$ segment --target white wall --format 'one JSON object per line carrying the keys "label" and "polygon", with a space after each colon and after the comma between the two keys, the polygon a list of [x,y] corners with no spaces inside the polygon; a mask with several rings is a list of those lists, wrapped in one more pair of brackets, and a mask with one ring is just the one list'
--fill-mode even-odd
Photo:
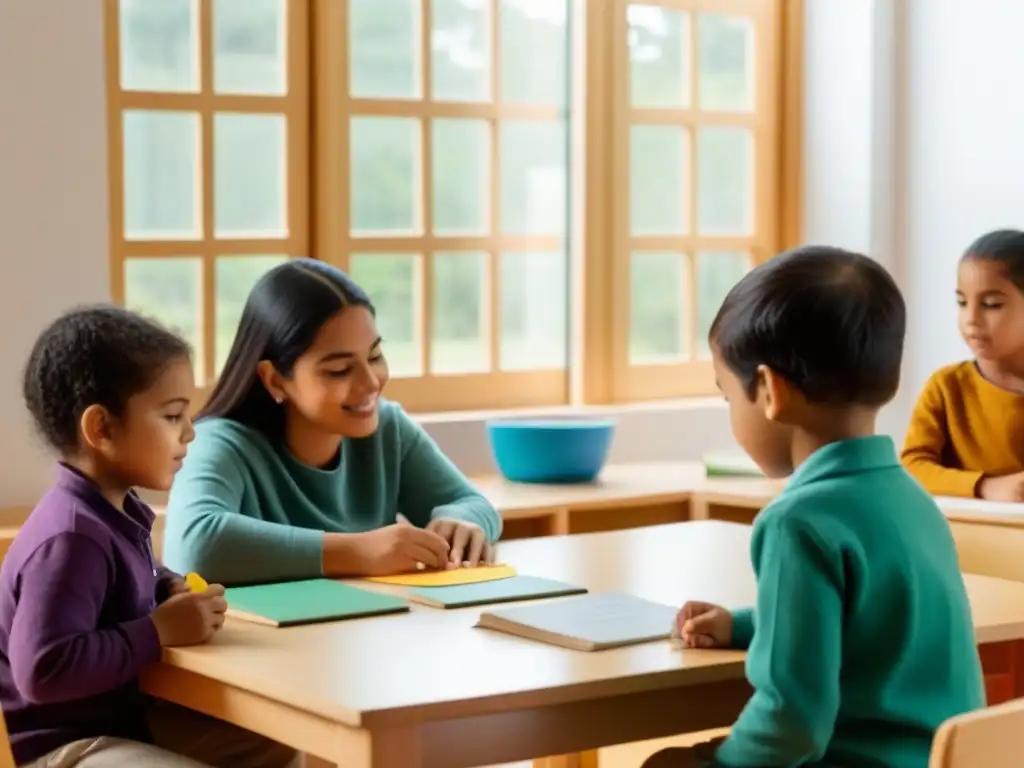
{"label": "white wall", "polygon": [[1024,46],[1019,35],[1024,26],[1024,1],[1010,0],[907,0],[906,221],[904,240],[907,273],[915,278],[906,285],[909,302],[914,308],[909,337],[907,385],[918,389],[933,369],[967,355],[956,330],[954,296],[956,263],[967,245],[986,230],[1008,226],[1024,229],[1024,102],[1021,80],[1024,69]]}
{"label": "white wall", "polygon": [[50,461],[31,434],[21,399],[20,373],[32,343],[41,328],[58,313],[78,303],[108,300],[106,157],[106,135],[101,3],[94,0],[0,0],[0,242],[5,250],[0,255],[0,361],[0,433],[3,437],[4,462],[0,475],[0,507],[32,503],[51,478]]}
{"label": "white wall", "polygon": [[[899,81],[895,52],[896,0],[805,0],[805,71],[804,150],[805,242],[834,245],[874,256],[889,269],[904,289],[906,282],[900,255],[894,245],[895,203],[899,192],[895,161],[897,85]],[[907,414],[906,397],[901,393],[883,413],[878,427],[901,441]]]}
{"label": "white wall", "polygon": [[863,252],[868,251],[871,244],[871,221],[872,137],[870,127],[873,105],[872,100],[873,2],[862,0],[806,0],[804,73],[805,103],[804,175],[805,193],[805,242],[824,243]]}
{"label": "white wall", "polygon": [[986,230],[1005,226],[1024,227],[1024,107],[1016,80],[1024,70],[1024,51],[1017,34],[1024,24],[1024,4],[1016,0],[807,0],[806,147],[807,238],[871,252],[893,272],[907,298],[909,314],[901,393],[883,415],[881,427],[900,439],[919,389],[934,369],[968,355],[956,329],[954,295],[956,264],[967,244]]}
{"label": "white wall", "polygon": [[[912,311],[902,393],[883,417],[883,428],[899,437],[917,390],[932,369],[965,353],[955,331],[952,291],[956,261],[963,246],[987,227],[1024,224],[1024,101],[1014,95],[1015,77],[1024,70],[1024,51],[1017,31],[1024,27],[1024,1],[1010,0],[807,0],[805,140],[806,241],[831,243],[870,252],[891,268],[905,291]],[[42,323],[70,305],[108,298],[105,130],[102,28],[98,2],[0,0],[0,228],[6,248],[0,285],[0,353],[7,366],[0,375],[0,424],[7,452],[0,478],[0,507],[32,503],[49,478],[49,463],[30,437],[20,398],[19,369]],[[724,407],[719,402],[639,407],[622,412],[612,458],[616,461],[695,458],[704,451],[731,445]],[[464,417],[426,425],[447,452],[469,473],[488,470],[490,462],[481,420]]]}

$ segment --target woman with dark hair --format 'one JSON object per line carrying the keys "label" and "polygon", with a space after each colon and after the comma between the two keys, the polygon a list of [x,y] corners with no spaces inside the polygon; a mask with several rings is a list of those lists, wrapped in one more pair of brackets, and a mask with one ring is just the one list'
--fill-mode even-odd
{"label": "woman with dark hair", "polygon": [[165,540],[165,561],[180,573],[195,571],[212,580],[227,584],[328,576],[393,574],[422,568],[447,568],[490,561],[501,527],[501,517],[399,406],[380,397],[389,375],[370,299],[344,272],[320,261],[296,258],[264,274],[249,295],[232,349],[211,398],[197,419],[195,440],[170,493]]}

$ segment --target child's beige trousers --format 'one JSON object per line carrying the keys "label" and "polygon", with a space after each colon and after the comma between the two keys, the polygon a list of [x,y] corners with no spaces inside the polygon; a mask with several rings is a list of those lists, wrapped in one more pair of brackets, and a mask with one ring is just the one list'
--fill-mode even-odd
{"label": "child's beige trousers", "polygon": [[155,704],[149,719],[154,745],[107,737],[72,742],[29,764],[25,768],[284,768],[301,764],[294,750],[237,727],[184,708],[161,702]]}

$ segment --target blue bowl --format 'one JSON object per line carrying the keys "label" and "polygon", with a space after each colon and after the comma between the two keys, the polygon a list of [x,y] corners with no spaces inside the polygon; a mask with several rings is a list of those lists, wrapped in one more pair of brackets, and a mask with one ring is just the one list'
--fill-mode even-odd
{"label": "blue bowl", "polygon": [[616,423],[612,420],[580,419],[511,419],[489,421],[486,426],[493,455],[500,472],[508,481],[526,483],[587,483],[595,479],[605,463]]}

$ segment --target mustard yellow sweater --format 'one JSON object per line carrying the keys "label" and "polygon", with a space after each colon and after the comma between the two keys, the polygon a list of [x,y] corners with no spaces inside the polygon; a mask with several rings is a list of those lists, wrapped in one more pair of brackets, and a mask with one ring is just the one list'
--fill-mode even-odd
{"label": "mustard yellow sweater", "polygon": [[922,391],[911,418],[901,459],[907,470],[933,495],[976,497],[979,481],[985,476],[999,476],[1024,470],[1024,396],[1003,389],[983,378],[973,360],[945,367],[933,374]]}

